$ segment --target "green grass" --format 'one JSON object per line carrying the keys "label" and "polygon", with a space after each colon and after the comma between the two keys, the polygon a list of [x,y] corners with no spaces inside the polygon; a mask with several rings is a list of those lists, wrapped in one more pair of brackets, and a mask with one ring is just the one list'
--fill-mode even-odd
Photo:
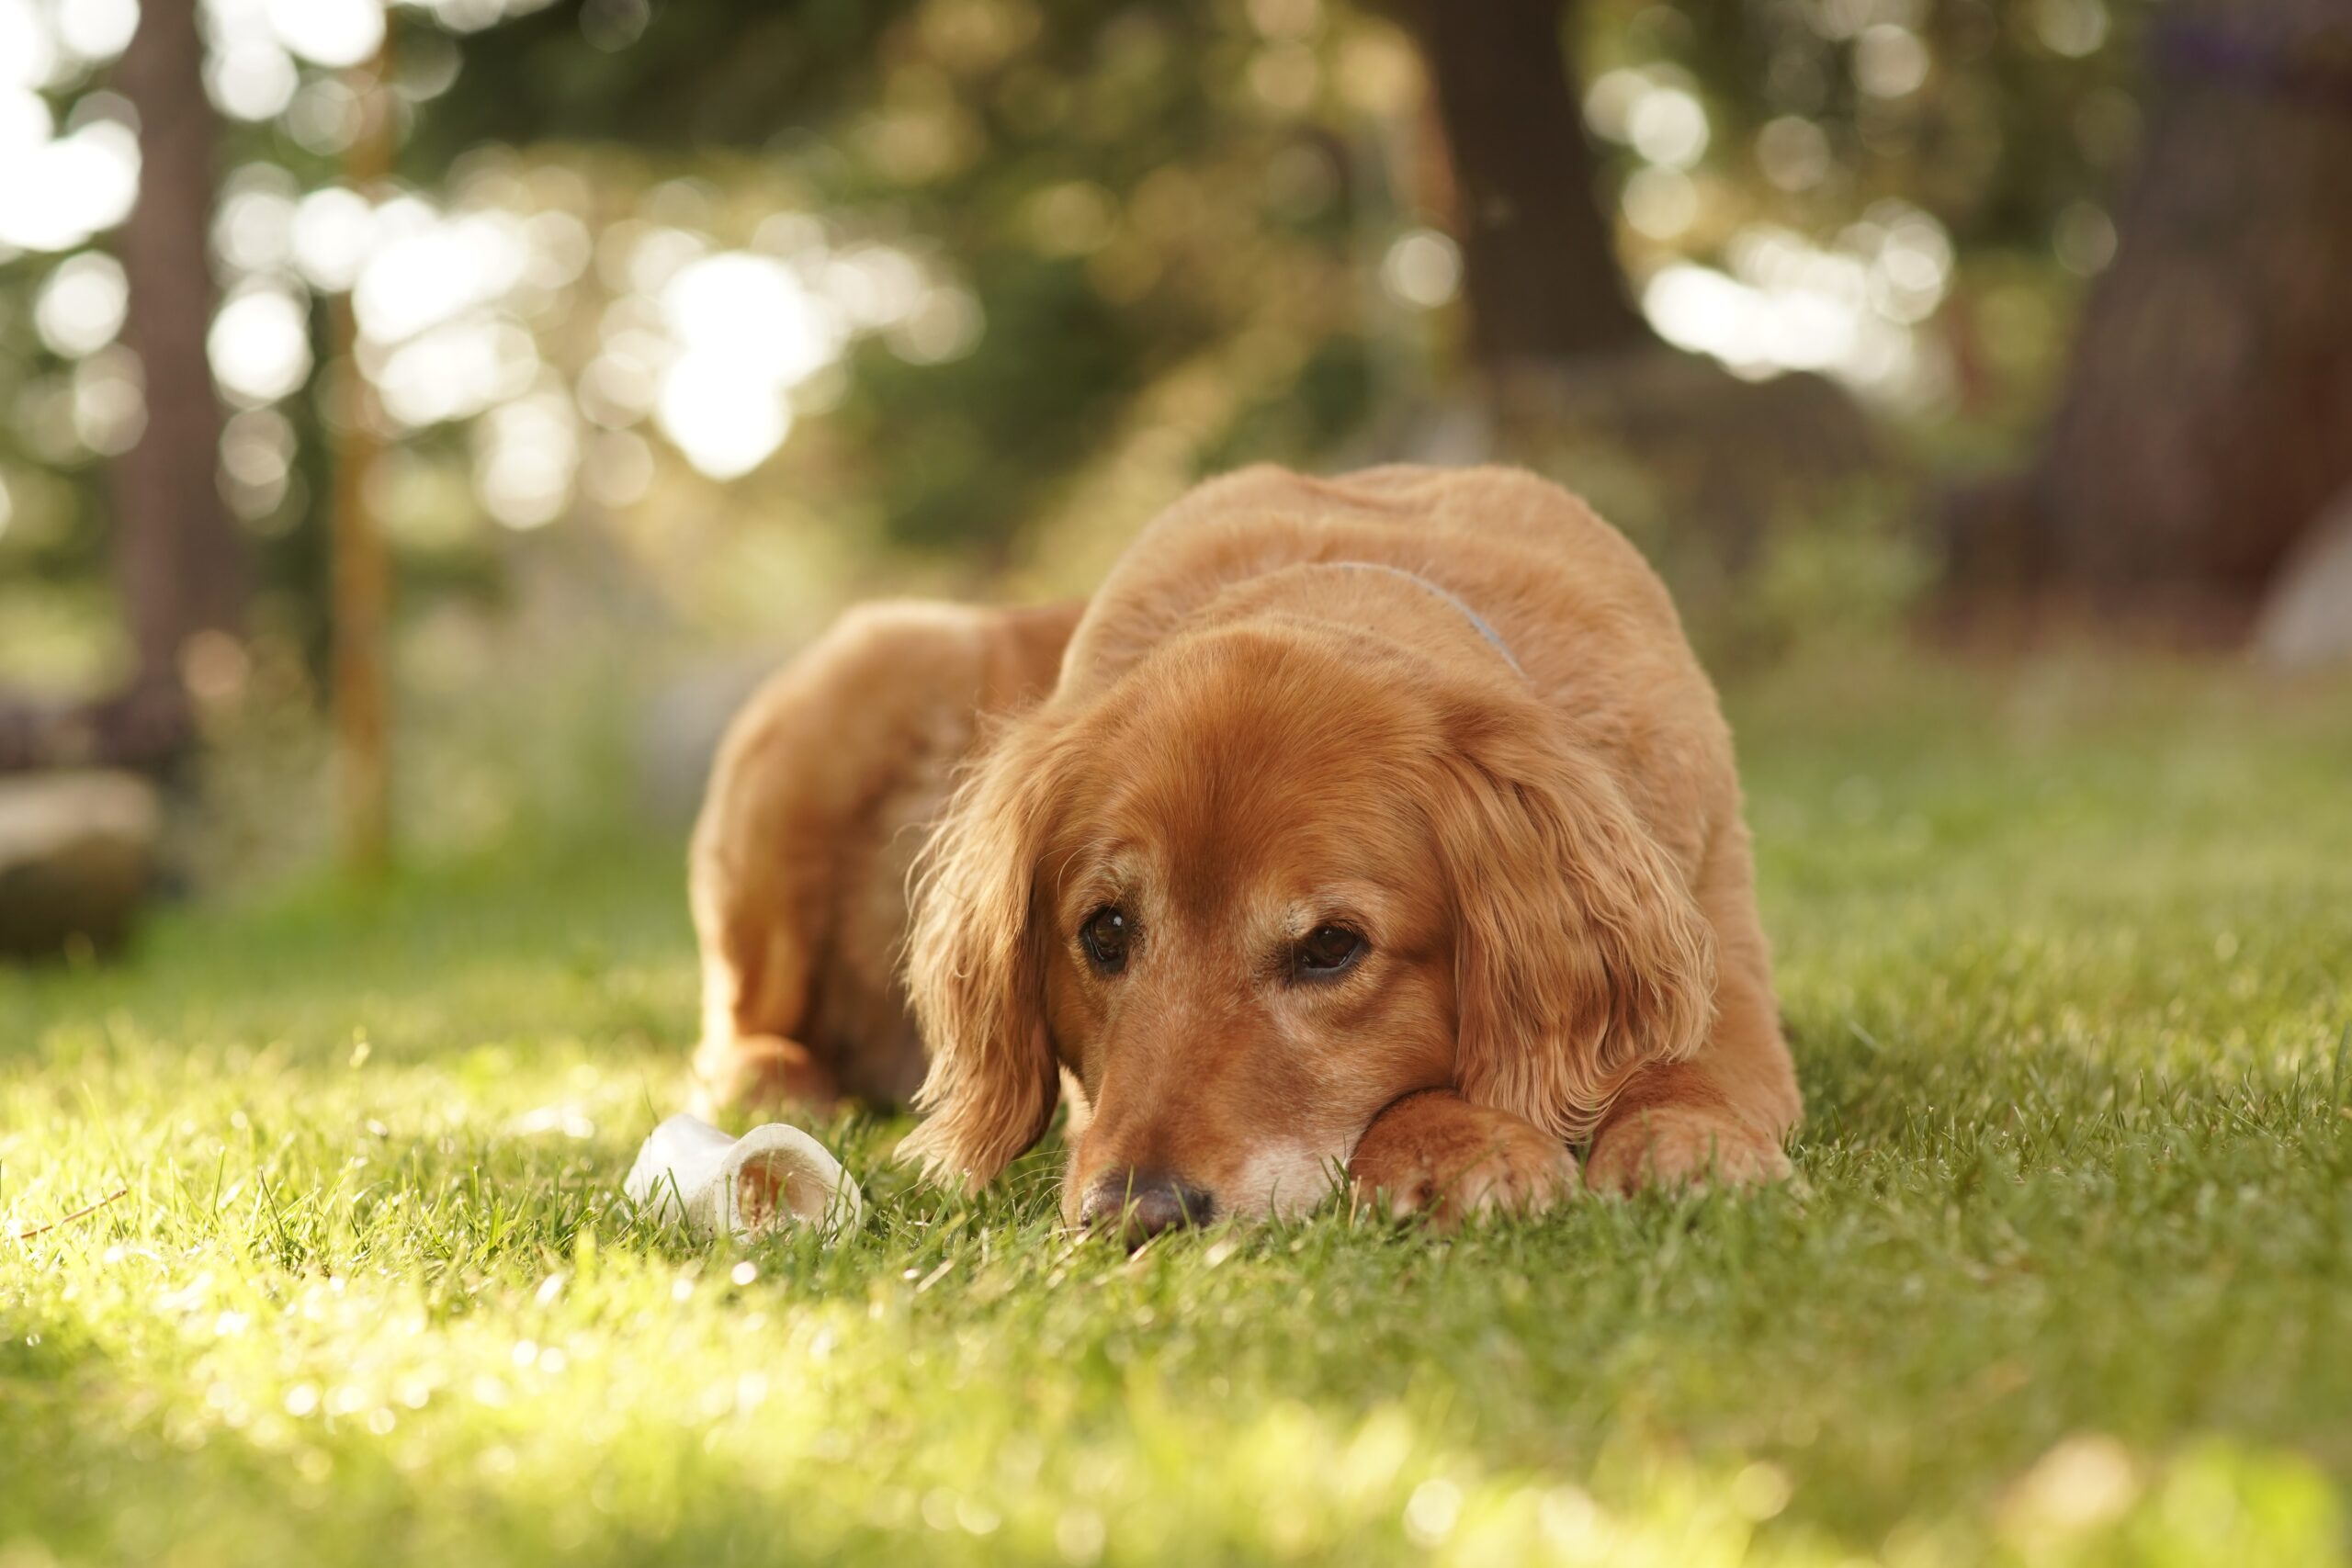
{"label": "green grass", "polygon": [[2003,677],[1862,660],[1744,692],[1736,702],[1783,993],[1809,1097],[1795,1184],[1765,1195],[1592,1203],[1445,1243],[1329,1212],[1301,1224],[1183,1236],[1131,1259],[1054,1234],[1050,1149],[977,1201],[921,1190],[885,1158],[897,1123],[830,1126],[872,1197],[865,1231],[830,1253],[799,1237],[714,1252],[635,1225],[612,1191],[650,1121],[673,1107],[695,985],[673,852],[627,845],[423,874],[372,899],[317,888],[167,917],[127,967],[0,978],[0,1235],[128,1190],[103,1210],[0,1248],[0,1565],[1046,1560],[1718,1563],[2346,1562],[2352,1423],[2352,691],[2269,691],[2225,673],[2067,664]]}

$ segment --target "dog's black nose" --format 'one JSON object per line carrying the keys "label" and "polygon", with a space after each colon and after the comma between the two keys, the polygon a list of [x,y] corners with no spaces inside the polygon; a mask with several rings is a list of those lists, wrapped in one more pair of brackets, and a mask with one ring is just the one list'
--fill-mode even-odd
{"label": "dog's black nose", "polygon": [[1182,1226],[1205,1224],[1214,1215],[1215,1203],[1208,1194],[1160,1172],[1118,1169],[1096,1179],[1080,1203],[1080,1221],[1089,1232],[1115,1233],[1131,1251],[1162,1232]]}

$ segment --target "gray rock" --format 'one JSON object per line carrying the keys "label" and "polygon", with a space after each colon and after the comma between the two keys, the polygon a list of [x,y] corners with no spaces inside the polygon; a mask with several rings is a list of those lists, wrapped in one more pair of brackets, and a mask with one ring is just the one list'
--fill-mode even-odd
{"label": "gray rock", "polygon": [[2352,490],[2337,495],[2281,568],[2256,622],[2250,649],[2256,661],[2277,670],[2293,671],[2352,662]]}
{"label": "gray rock", "polygon": [[104,953],[121,945],[152,886],[161,812],[154,786],[132,773],[93,770],[0,776],[0,957],[54,956],[82,948]]}

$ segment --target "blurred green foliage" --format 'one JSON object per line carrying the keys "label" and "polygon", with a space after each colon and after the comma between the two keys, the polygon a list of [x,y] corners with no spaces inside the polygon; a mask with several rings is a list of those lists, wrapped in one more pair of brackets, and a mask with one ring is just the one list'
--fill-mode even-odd
{"label": "blurred green foliage", "polygon": [[[498,310],[537,345],[529,395],[575,402],[601,347],[654,308],[631,278],[633,246],[682,234],[696,254],[762,250],[763,221],[800,214],[831,246],[883,245],[919,261],[934,286],[971,303],[974,331],[943,353],[867,332],[794,398],[784,447],[741,477],[714,482],[629,417],[577,425],[560,527],[583,552],[615,554],[682,627],[730,638],[804,626],[842,597],[883,581],[966,592],[996,579],[1033,592],[1080,587],[1139,519],[1195,476],[1262,457],[1316,465],[1375,456],[1385,432],[1460,393],[1454,310],[1399,299],[1382,271],[1400,236],[1448,223],[1449,182],[1402,10],[1324,0],[891,0],[888,4],[588,0],[582,4],[398,6],[392,12],[401,184],[443,211],[562,217],[585,232],[594,265]],[[1875,404],[1940,459],[2007,451],[2040,403],[2078,276],[2099,265],[2113,237],[2097,201],[2134,140],[2141,0],[1591,0],[1563,11],[1610,162],[1623,258],[1637,285],[1676,263],[1735,270],[1761,234],[1860,254],[1909,213],[1952,253],[1907,308],[1918,373]],[[0,680],[103,670],[107,489],[82,404],[113,364],[61,354],[34,330],[35,303],[61,257],[0,259],[0,471],[12,523],[0,532],[0,605],[23,603],[24,584],[79,585],[79,616],[7,617]],[[240,493],[266,590],[261,629],[321,649],[323,512],[334,425],[325,288],[281,259],[241,262],[232,243],[212,258],[225,289],[285,288],[310,311],[312,374],[232,433],[240,452],[290,446],[283,476]],[[484,412],[390,427],[396,452],[377,487],[413,616],[451,592],[493,609],[515,593],[514,539],[484,489],[507,432],[501,400]],[[299,85],[275,113],[224,120],[224,188],[291,203],[342,178],[335,72],[300,63]],[[1702,107],[1698,145],[1660,158],[1609,117],[1642,84]],[[62,125],[104,99],[102,62],[60,68],[41,90]],[[644,470],[618,491],[597,476]]]}

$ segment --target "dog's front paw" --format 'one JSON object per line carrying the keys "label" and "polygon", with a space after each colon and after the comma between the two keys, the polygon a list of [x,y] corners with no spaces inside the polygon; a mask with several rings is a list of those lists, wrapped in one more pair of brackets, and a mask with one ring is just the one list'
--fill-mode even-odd
{"label": "dog's front paw", "polygon": [[776,1035],[748,1035],[703,1043],[693,1057],[688,1106],[693,1113],[713,1122],[739,1112],[763,1113],[788,1106],[829,1111],[839,1098],[833,1077],[801,1043]]}
{"label": "dog's front paw", "polygon": [[1726,1111],[1713,1108],[1667,1104],[1650,1107],[1610,1122],[1596,1138],[1583,1169],[1584,1183],[1597,1190],[1624,1194],[1648,1187],[1677,1187],[1709,1181],[1737,1187],[1782,1180],[1792,1173],[1791,1164],[1776,1140]]}
{"label": "dog's front paw", "polygon": [[1577,1165],[1558,1140],[1520,1117],[1471,1104],[1448,1091],[1431,1091],[1397,1102],[1375,1120],[1359,1143],[1349,1164],[1355,1197],[1398,1216],[1423,1214],[1442,1228],[1452,1228],[1471,1218],[1492,1213],[1541,1212],[1577,1190]]}

